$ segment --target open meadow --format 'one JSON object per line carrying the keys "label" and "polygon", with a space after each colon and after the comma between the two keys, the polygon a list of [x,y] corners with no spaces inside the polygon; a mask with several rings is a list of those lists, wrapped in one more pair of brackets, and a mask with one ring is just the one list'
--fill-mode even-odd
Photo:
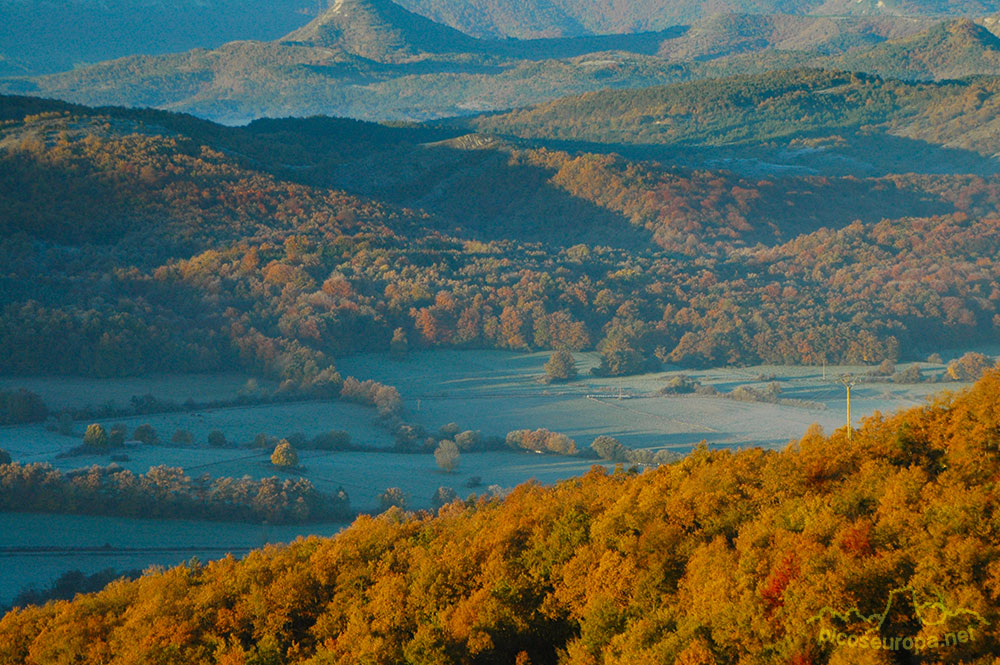
{"label": "open meadow", "polygon": [[171,566],[195,558],[205,561],[222,557],[229,553],[238,556],[269,543],[289,542],[299,535],[333,535],[345,525],[337,523],[311,525],[307,528],[287,526],[171,520],[134,519],[102,516],[0,513],[0,608],[9,606],[18,592],[28,587],[43,589],[67,570],[77,569],[88,575],[110,568],[123,572],[155,566]]}
{"label": "open meadow", "polygon": [[[453,421],[464,429],[480,429],[485,434],[503,435],[514,429],[543,427],[570,435],[582,449],[598,435],[612,435],[631,448],[668,449],[684,454],[703,439],[712,447],[780,446],[801,435],[812,422],[830,431],[845,425],[845,390],[837,378],[847,374],[862,376],[873,368],[858,366],[803,367],[795,366],[763,366],[693,370],[672,370],[625,377],[603,378],[588,374],[600,359],[596,353],[575,353],[580,378],[566,383],[546,384],[539,381],[550,353],[516,353],[501,351],[440,351],[417,352],[404,361],[389,361],[378,355],[358,355],[340,360],[341,373],[369,377],[398,388],[410,417],[431,429]],[[928,396],[947,390],[957,390],[967,385],[957,382],[901,384],[878,378],[867,378],[854,388],[852,414],[855,423],[876,411],[888,412],[923,404]],[[666,396],[657,394],[673,378],[683,374],[724,394],[744,384],[760,388],[776,382],[781,390],[779,403],[737,401],[721,396],[690,394]],[[917,363],[926,375],[936,376],[944,372],[944,364]]]}

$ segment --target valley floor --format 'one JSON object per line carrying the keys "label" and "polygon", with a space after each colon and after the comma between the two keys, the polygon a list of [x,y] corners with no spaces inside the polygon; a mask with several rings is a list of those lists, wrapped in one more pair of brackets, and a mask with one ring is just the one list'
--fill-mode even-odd
{"label": "valley floor", "polygon": [[[685,453],[704,439],[711,448],[782,447],[815,422],[829,432],[845,425],[844,392],[836,377],[869,372],[867,367],[746,367],[683,371],[679,369],[621,378],[597,378],[588,373],[598,362],[597,354],[576,353],[580,378],[560,385],[539,382],[550,353],[439,350],[414,353],[400,362],[378,355],[359,355],[339,360],[341,374],[374,379],[400,389],[407,419],[434,431],[449,423],[503,438],[510,430],[544,428],[568,434],[582,451],[599,435],[612,435],[628,447]],[[427,509],[437,487],[453,487],[459,496],[515,486],[532,478],[545,484],[585,473],[596,460],[583,457],[562,457],[507,450],[463,453],[454,473],[439,470],[432,455],[392,453],[392,436],[374,423],[374,411],[354,404],[327,401],[252,405],[98,420],[107,427],[120,422],[131,428],[149,422],[166,442],[177,429],[192,433],[193,445],[130,446],[119,453],[117,463],[138,474],[157,464],[183,468],[188,476],[269,477],[277,474],[266,451],[247,447],[257,432],[284,438],[298,431],[309,437],[332,429],[348,431],[353,445],[371,448],[363,451],[299,451],[300,463],[300,473],[324,493],[346,488],[355,511],[377,511],[379,494],[389,487],[400,487],[408,496],[410,509]],[[111,567],[122,571],[154,565],[172,565],[195,556],[203,560],[241,554],[264,543],[289,541],[302,534],[331,535],[341,524],[278,526],[61,515],[0,514],[0,606],[7,605],[26,584],[44,588],[63,572],[75,568],[89,574]],[[233,399],[247,377],[229,376],[162,376],[144,380],[0,379],[1,388],[25,387],[40,394],[52,411],[113,403],[124,407],[134,393],[182,403],[187,399]],[[35,425],[0,428],[0,444],[18,463],[47,462],[64,471],[112,462],[108,455],[59,456],[79,444],[85,422],[75,422],[72,437]],[[876,411],[889,412],[921,404],[937,392],[965,387],[961,382],[898,384],[871,377],[854,389],[853,414],[856,425]],[[781,388],[779,403],[736,401],[721,395],[743,385],[764,387],[773,382]],[[720,395],[659,395],[670,379],[682,374],[717,390]],[[206,435],[215,428],[223,432],[233,447],[210,448]],[[918,363],[926,377],[942,375],[944,364]]]}

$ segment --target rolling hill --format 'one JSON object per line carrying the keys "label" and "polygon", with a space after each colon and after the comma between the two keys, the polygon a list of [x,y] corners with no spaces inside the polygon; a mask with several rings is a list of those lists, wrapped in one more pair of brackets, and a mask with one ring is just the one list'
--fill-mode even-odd
{"label": "rolling hill", "polygon": [[282,41],[338,50],[379,62],[394,62],[426,54],[469,53],[485,50],[481,42],[458,31],[408,11],[390,0],[337,0],[328,10],[305,26],[283,37]]}
{"label": "rolling hill", "polygon": [[845,69],[875,73],[885,77],[934,80],[958,78],[979,75],[997,75],[1000,71],[1000,39],[986,28],[967,19],[938,24],[925,31],[913,36],[879,45],[869,50],[845,55],[831,62],[836,66]]}
{"label": "rolling hill", "polygon": [[797,158],[812,159],[830,151],[849,157],[841,166],[856,169],[866,162],[865,154],[889,160],[889,169],[920,168],[920,162],[933,169],[962,168],[942,153],[928,163],[925,155],[936,146],[979,154],[992,164],[999,151],[997,109],[1000,104],[1000,78],[984,78],[961,82],[911,83],[882,79],[876,76],[823,70],[800,69],[685,83],[641,90],[594,92],[504,114],[484,116],[468,121],[471,128],[504,136],[572,143],[606,144],[610,149],[631,151],[634,146],[708,147],[733,159],[762,159],[777,163],[795,163]]}
{"label": "rolling hill", "polygon": [[680,61],[707,60],[738,54],[772,50],[813,52],[819,54],[838,54],[854,49],[870,48],[885,41],[913,35],[936,23],[935,19],[925,18],[876,17],[825,17],[778,14],[719,14],[700,19],[692,24],[686,33],[676,39],[664,41],[659,52],[661,56]]}

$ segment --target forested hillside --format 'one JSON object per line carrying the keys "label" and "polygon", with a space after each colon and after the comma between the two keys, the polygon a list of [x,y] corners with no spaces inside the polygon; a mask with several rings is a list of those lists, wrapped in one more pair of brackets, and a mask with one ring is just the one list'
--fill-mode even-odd
{"label": "forested hillside", "polygon": [[91,109],[6,97],[0,139],[3,287],[0,291],[0,368],[3,372],[119,376],[166,370],[245,368],[321,395],[340,388],[334,357],[364,350],[387,350],[397,329],[414,347],[599,349],[611,374],[633,373],[663,361],[692,365],[760,362],[872,362],[994,339],[999,326],[1000,179],[973,176],[805,177],[747,178],[602,155],[510,146],[481,137],[450,138],[444,129],[386,126],[339,120],[269,121],[234,130],[177,114]]}
{"label": "forested hillside", "polygon": [[951,79],[983,74],[996,75],[1000,70],[1000,39],[986,28],[967,19],[938,24],[927,31],[911,37],[880,45],[871,49],[846,55],[834,61],[841,68],[853,71],[864,71],[887,77],[898,77],[912,79]]}
{"label": "forested hillside", "polygon": [[726,13],[711,15],[694,22],[682,36],[662,42],[660,55],[674,60],[687,61],[714,59],[737,54],[770,50],[807,53],[822,55],[838,54],[855,49],[866,50],[886,41],[909,37],[938,23],[934,18],[904,18],[892,16],[819,16],[776,14],[746,14]]}
{"label": "forested hillside", "polygon": [[523,484],[504,500],[453,502],[436,516],[391,511],[377,518],[362,518],[330,540],[311,539],[206,564],[196,562],[113,584],[97,593],[16,611],[0,619],[0,664],[21,665],[55,662],[158,663],[622,663],[992,663],[997,650],[1000,591],[996,498],[1000,373],[994,370],[967,393],[893,416],[873,415],[850,438],[844,428],[828,436],[815,427],[781,452],[696,450],[683,461],[643,473],[595,471],[551,488]]}
{"label": "forested hillside", "polygon": [[990,157],[1000,151],[996,138],[997,106],[1000,102],[1000,79],[987,77],[937,83],[909,83],[865,74],[809,69],[796,69],[715,80],[705,80],[640,90],[595,92],[505,114],[484,116],[469,123],[478,130],[513,136],[617,144],[663,144],[749,147],[792,138],[813,139],[835,136],[894,136],[974,151]]}

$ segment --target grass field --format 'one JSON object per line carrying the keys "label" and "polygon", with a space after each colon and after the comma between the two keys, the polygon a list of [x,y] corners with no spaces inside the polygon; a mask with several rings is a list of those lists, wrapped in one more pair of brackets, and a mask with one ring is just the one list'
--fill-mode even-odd
{"label": "grass field", "polygon": [[[846,424],[844,388],[836,382],[841,373],[865,374],[871,367],[792,367],[766,366],[686,371],[677,370],[620,378],[596,378],[587,373],[597,362],[596,354],[576,353],[581,378],[566,384],[544,385],[538,381],[549,353],[514,353],[498,351],[432,351],[416,353],[405,361],[388,362],[381,356],[362,355],[340,360],[342,373],[370,377],[398,387],[411,417],[431,428],[453,421],[464,427],[502,436],[512,429],[546,427],[576,438],[578,446],[587,446],[598,434],[614,435],[629,447],[686,451],[703,439],[715,447],[782,446],[816,421],[829,432]],[[925,398],[944,389],[960,389],[964,384],[925,383],[908,385],[869,381],[854,388],[854,422],[876,410],[888,412],[924,403]],[[683,373],[724,393],[746,384],[761,386],[774,381],[780,385],[782,398],[803,402],[799,405],[739,402],[722,397],[691,395],[664,397],[655,395],[669,379]],[[940,373],[944,366],[919,363],[926,373]],[[620,392],[632,398],[587,397],[594,395],[616,395]]]}
{"label": "grass field", "polygon": [[[388,432],[373,425],[373,411],[358,405],[339,402],[308,402],[234,407],[98,420],[106,429],[119,422],[131,431],[141,424],[152,424],[162,442],[169,443],[176,430],[184,430],[192,434],[194,441],[193,449],[177,449],[169,447],[154,447],[141,451],[141,462],[146,465],[165,464],[185,466],[191,459],[198,465],[227,458],[232,451],[207,449],[208,433],[215,429],[222,431],[230,443],[247,446],[258,432],[281,438],[297,432],[309,437],[334,429],[348,431],[354,444],[376,447],[390,447],[394,441]],[[58,468],[72,468],[87,464],[106,462],[107,455],[78,457],[56,460],[55,456],[80,445],[87,422],[79,422],[74,424],[74,435],[68,436],[48,431],[41,425],[0,428],[0,447],[8,450],[17,461],[28,462],[52,461]]]}
{"label": "grass field", "polygon": [[[128,407],[132,397],[151,394],[164,401],[171,401],[181,404],[190,399],[201,403],[213,401],[234,399],[250,378],[248,374],[234,373],[182,375],[157,374],[141,377],[98,379],[82,377],[0,377],[0,389],[24,388],[40,395],[52,411],[68,408],[100,407],[112,402],[117,408]],[[259,381],[261,388],[274,388],[269,382]]]}
{"label": "grass field", "polygon": [[78,569],[88,575],[109,568],[122,572],[134,569],[142,570],[154,565],[170,566],[196,557],[203,561],[220,558],[229,553],[239,556],[268,542],[287,542],[301,535],[331,535],[343,528],[344,524],[320,524],[301,527],[199,522],[178,520],[149,520],[86,516],[24,514],[0,514],[0,608],[7,606],[18,592],[28,586],[44,589],[67,570]]}

